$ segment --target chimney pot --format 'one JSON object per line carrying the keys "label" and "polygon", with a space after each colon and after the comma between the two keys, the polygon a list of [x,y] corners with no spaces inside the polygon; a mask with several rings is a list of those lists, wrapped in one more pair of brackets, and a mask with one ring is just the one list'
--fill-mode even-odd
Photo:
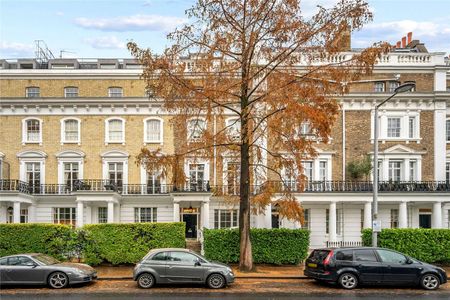
{"label": "chimney pot", "polygon": [[409,45],[411,43],[412,39],[412,32],[409,32],[407,35],[407,45]]}
{"label": "chimney pot", "polygon": [[396,48],[401,48],[401,43],[399,40],[396,44]]}
{"label": "chimney pot", "polygon": [[402,48],[406,48],[406,37],[402,37]]}

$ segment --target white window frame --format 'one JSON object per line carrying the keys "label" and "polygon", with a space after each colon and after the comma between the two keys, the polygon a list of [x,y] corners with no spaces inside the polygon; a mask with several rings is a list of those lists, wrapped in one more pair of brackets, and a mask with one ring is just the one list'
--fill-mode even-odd
{"label": "white window frame", "polygon": [[187,182],[185,183],[190,184],[190,165],[195,164],[204,164],[204,177],[203,181],[207,183],[210,179],[210,164],[208,160],[196,159],[187,158],[185,161],[184,168],[186,178]]}
{"label": "white window frame", "polygon": [[[386,83],[383,81],[377,81],[375,82],[374,83],[374,93],[384,93],[386,90]],[[378,87],[378,85],[382,85],[382,89],[380,90],[376,87]]]}
{"label": "white window frame", "polygon": [[[422,175],[422,155],[426,153],[422,152],[410,152],[414,150],[412,150],[407,147],[397,145],[385,150],[379,154],[379,164],[381,164],[381,168],[379,168],[379,181],[389,181],[389,161],[402,161],[401,181],[421,181]],[[411,179],[410,176],[410,161],[415,161],[415,177],[417,178]],[[371,172],[371,178],[373,181],[373,175]],[[373,152],[370,157],[373,159]],[[401,150],[397,149],[400,148]]]}
{"label": "white window frame", "polygon": [[[118,86],[112,86],[108,88],[108,97],[113,98],[122,98],[123,96],[123,88]],[[114,89],[120,89],[121,92],[120,95],[119,97],[119,93],[115,92],[113,94],[112,90]]]}
{"label": "white window frame", "polygon": [[230,139],[234,141],[239,140],[241,135],[240,132],[240,125],[238,131],[237,129],[236,131],[234,126],[237,124],[240,124],[240,118],[238,117],[230,117],[225,120],[226,131],[227,135]]}
{"label": "white window frame", "polygon": [[[29,144],[39,144],[40,146],[42,145],[43,127],[43,120],[35,117],[27,117],[29,118],[22,119],[22,145]],[[28,141],[27,122],[33,120],[37,120],[39,123],[39,139],[36,141]]]}
{"label": "white window frame", "polygon": [[[125,119],[118,117],[112,117],[105,119],[105,145],[112,144],[120,144],[125,145],[125,139],[126,141],[125,133],[126,123]],[[117,141],[111,141],[109,138],[109,122],[114,120],[118,120],[121,121],[122,127],[122,139]]]}
{"label": "white window frame", "polygon": [[102,168],[103,180],[109,180],[109,173],[108,164],[111,163],[123,163],[123,177],[122,181],[124,186],[124,193],[127,193],[126,192],[125,188],[128,183],[128,164],[129,154],[126,152],[121,151],[117,150],[111,150],[113,151],[108,151],[101,154],[102,160]]}
{"label": "white window frame", "polygon": [[[61,145],[66,144],[76,144],[80,145],[81,143],[81,120],[78,118],[71,117],[67,117],[60,120],[61,126]],[[77,121],[77,129],[78,133],[77,140],[69,141],[66,140],[65,137],[66,121]]]}
{"label": "white window frame", "polygon": [[21,181],[27,182],[26,173],[26,163],[40,163],[40,185],[44,185],[45,183],[45,163],[47,156],[48,155],[44,152],[36,150],[34,150],[28,151],[27,149],[27,151],[23,151],[17,154],[17,156],[19,160],[19,177]]}
{"label": "white window frame", "polygon": [[[137,223],[150,223],[147,221],[143,222],[141,219],[141,210],[144,209],[150,209],[151,211],[151,221],[149,222],[158,222],[158,207],[135,207],[133,208],[134,218],[134,222]],[[155,209],[156,211],[156,217],[154,217],[155,215]],[[137,211],[137,216],[136,214]]]}
{"label": "white window frame", "polygon": [[[231,164],[239,164],[239,158],[235,157],[224,157],[223,160],[223,173],[222,180],[224,188],[224,192],[228,192],[229,186],[230,188],[230,184],[228,181],[228,165]],[[237,191],[238,193],[240,187],[239,184],[236,186],[234,186],[234,182],[233,185],[235,188],[237,194]],[[240,174],[237,175],[240,177]],[[240,169],[240,164],[239,167]]]}
{"label": "white window frame", "polygon": [[[384,143],[387,141],[405,141],[407,144],[411,142],[415,142],[419,144],[422,139],[420,136],[420,111],[379,111],[378,131],[378,138],[380,142]],[[400,118],[400,137],[388,137],[388,118]],[[414,137],[410,138],[409,125],[409,121],[410,117],[415,119],[414,132],[412,135]],[[372,109],[371,118],[371,144],[374,140],[374,112]]]}
{"label": "white window frame", "polygon": [[203,130],[206,131],[208,125],[206,119],[203,117],[194,117],[187,120],[187,141],[190,142],[195,142],[201,139],[201,137],[195,138],[191,137],[192,135],[190,128],[191,129],[189,125],[191,121],[200,120],[204,122],[204,126]]}
{"label": "white window frame", "polygon": [[[67,98],[75,98],[79,97],[79,88],[75,86],[68,86],[64,87],[64,97]],[[76,89],[76,96],[67,96],[70,94],[75,94],[73,93],[68,93],[68,89]]]}
{"label": "white window frame", "polygon": [[[97,207],[97,223],[100,224],[108,223],[107,219],[108,213],[108,207],[99,206],[101,207]],[[102,209],[102,214],[104,214],[105,215],[101,215],[100,209],[101,211]],[[102,220],[102,222],[99,221]],[[106,215],[105,213],[106,211]]]}
{"label": "white window frame", "polygon": [[65,184],[64,177],[64,163],[74,163],[74,162],[78,163],[79,170],[78,173],[78,179],[83,181],[84,177],[84,163],[85,153],[81,151],[77,150],[68,150],[66,151],[62,151],[56,154],[57,159],[58,163],[58,184],[61,185]]}
{"label": "white window frame", "polygon": [[[144,128],[144,135],[143,139],[144,141],[144,145],[149,144],[158,144],[163,145],[163,141],[164,137],[163,135],[164,129],[164,121],[162,118],[156,117],[148,117],[143,120]],[[149,122],[150,121],[159,121],[160,125],[160,128],[159,139],[155,140],[152,140],[148,139],[148,129],[147,122]]]}
{"label": "white window frame", "polygon": [[[41,96],[40,91],[40,87],[36,86],[28,86],[27,88],[26,86],[25,94],[26,98],[40,98]],[[37,96],[29,96],[32,94],[37,94],[35,93],[30,93],[29,89],[37,89],[38,91]]]}
{"label": "white window frame", "polygon": [[[59,206],[57,207],[52,207],[52,220],[53,224],[66,224],[67,226],[67,223],[60,223],[61,220],[60,215],[60,210],[63,209],[70,209],[70,217],[69,222],[70,220],[70,225],[75,226],[77,225],[77,208],[75,207]],[[55,214],[58,216],[56,220],[55,218]]]}
{"label": "white window frame", "polygon": [[[216,229],[227,228],[236,228],[239,224],[239,213],[238,209],[214,209],[214,214],[213,219],[214,223],[213,227]],[[221,224],[221,212],[230,213],[230,227],[222,227]],[[234,217],[236,216],[236,226],[232,226],[234,225]],[[217,214],[217,221],[216,218],[216,212]],[[216,228],[216,222],[218,226]]]}

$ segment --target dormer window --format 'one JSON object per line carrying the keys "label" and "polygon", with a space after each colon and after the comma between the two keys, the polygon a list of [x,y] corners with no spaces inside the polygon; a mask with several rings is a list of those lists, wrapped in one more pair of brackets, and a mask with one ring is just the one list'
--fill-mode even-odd
{"label": "dormer window", "polygon": [[40,88],[38,87],[27,87],[26,90],[26,97],[29,98],[39,98],[40,96]]}
{"label": "dormer window", "polygon": [[114,98],[118,98],[123,97],[123,89],[120,87],[110,87],[108,90],[108,96]]}

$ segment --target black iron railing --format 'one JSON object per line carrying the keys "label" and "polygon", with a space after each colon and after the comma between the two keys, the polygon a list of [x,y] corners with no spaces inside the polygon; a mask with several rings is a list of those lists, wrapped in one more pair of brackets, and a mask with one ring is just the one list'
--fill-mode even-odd
{"label": "black iron railing", "polygon": [[[165,184],[124,184],[121,182],[109,180],[89,179],[77,180],[69,184],[49,184],[33,185],[19,180],[11,179],[0,180],[0,191],[13,191],[30,194],[71,194],[75,192],[85,191],[104,192],[109,191],[127,195],[144,195],[167,194],[173,192],[210,192],[217,196],[225,195],[238,196],[240,193],[240,186],[236,184],[230,185],[221,185],[211,186],[208,181],[204,181],[192,182],[188,181],[184,184],[179,185]],[[286,192],[297,193],[371,193],[373,190],[373,184],[369,181],[313,181],[300,183],[293,181],[268,181],[260,185],[254,185],[250,186],[250,194],[254,195],[263,192],[268,189],[273,192],[280,193]],[[403,193],[445,193],[450,192],[450,183],[442,181],[415,181],[401,182],[383,181],[379,183],[379,193],[386,193],[396,192]]]}

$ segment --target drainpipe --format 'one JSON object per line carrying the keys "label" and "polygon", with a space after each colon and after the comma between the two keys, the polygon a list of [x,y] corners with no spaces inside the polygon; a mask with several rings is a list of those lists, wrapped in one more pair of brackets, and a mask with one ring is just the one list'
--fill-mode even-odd
{"label": "drainpipe", "polygon": [[346,132],[345,134],[346,128],[346,123],[345,125],[346,120],[345,109],[344,104],[343,102],[342,117],[342,180],[345,181],[346,177],[346,166],[345,168],[346,162]]}

